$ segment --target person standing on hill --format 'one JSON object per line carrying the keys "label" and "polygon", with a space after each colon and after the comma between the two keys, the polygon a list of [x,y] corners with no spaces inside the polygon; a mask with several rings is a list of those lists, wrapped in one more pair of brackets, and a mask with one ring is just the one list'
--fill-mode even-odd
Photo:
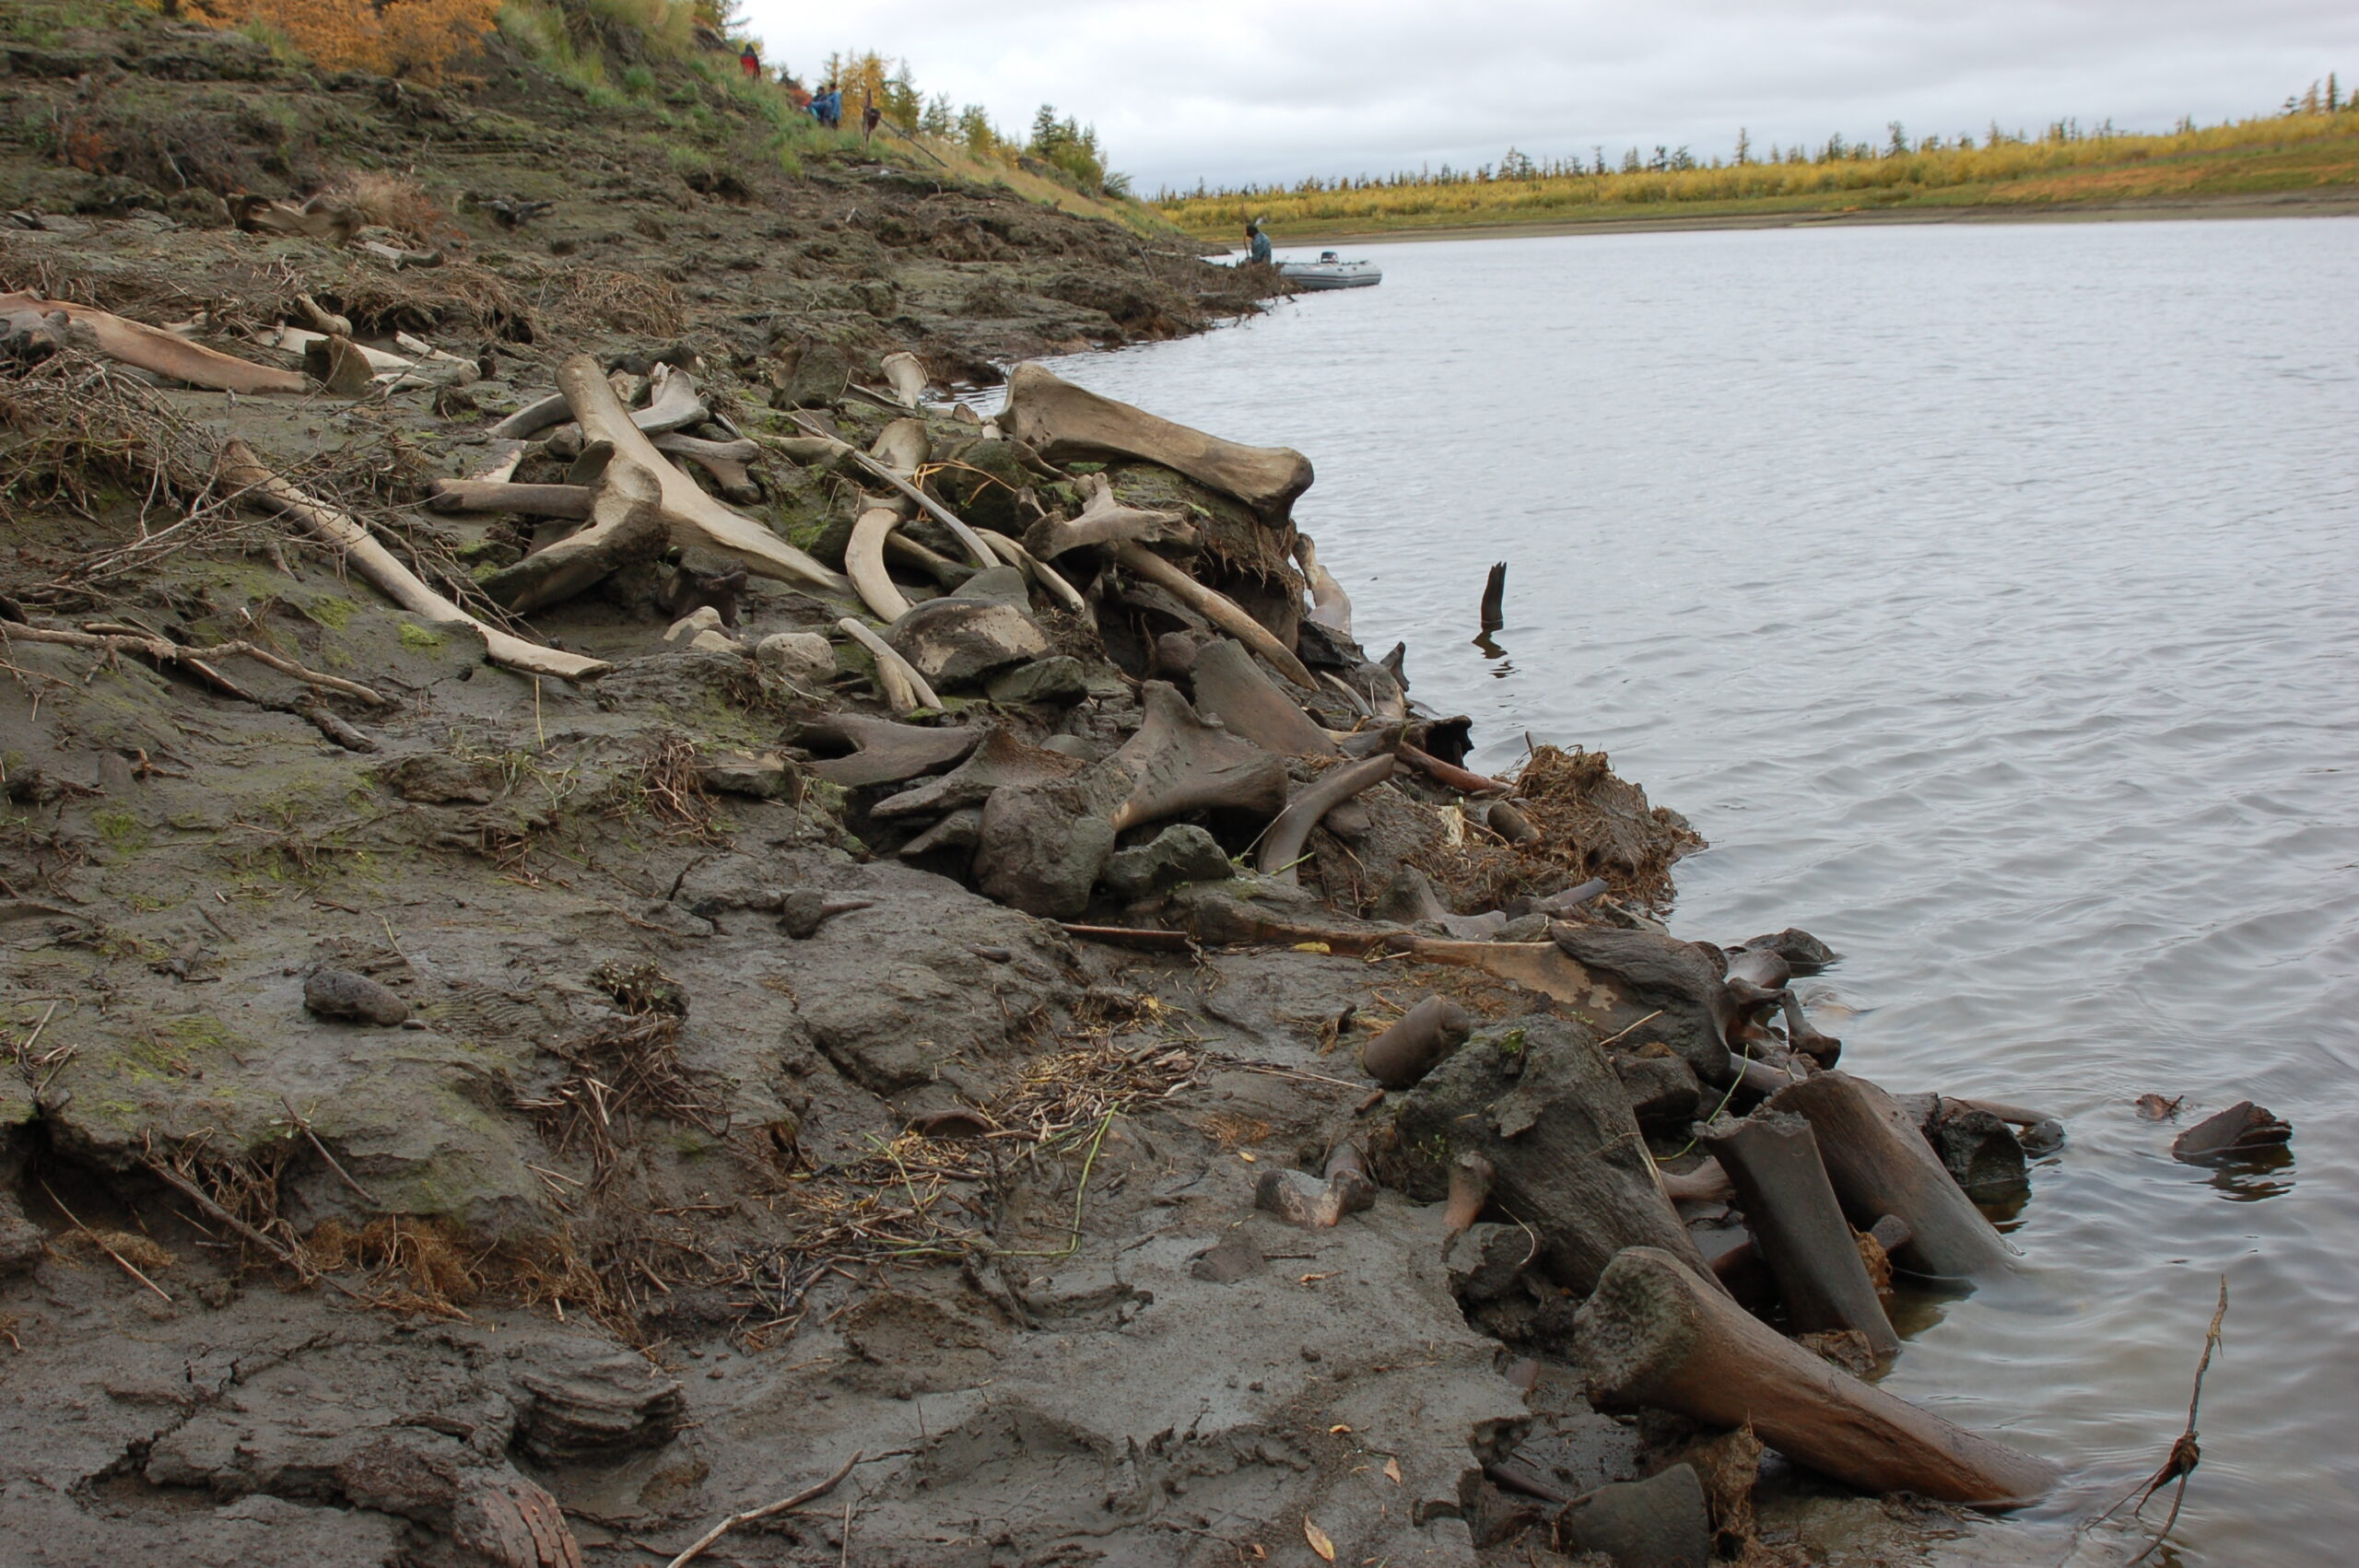
{"label": "person standing on hill", "polygon": [[1259,219],[1249,222],[1246,228],[1248,260],[1252,263],[1268,263],[1272,261],[1272,243],[1262,228]]}
{"label": "person standing on hill", "polygon": [[741,70],[746,79],[758,81],[761,76],[761,64],[756,46],[749,41],[743,47],[740,58]]}

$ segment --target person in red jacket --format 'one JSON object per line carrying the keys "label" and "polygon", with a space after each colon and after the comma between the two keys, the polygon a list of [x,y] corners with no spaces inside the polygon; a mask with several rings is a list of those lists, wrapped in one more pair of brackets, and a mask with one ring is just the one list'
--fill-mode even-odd
{"label": "person in red jacket", "polygon": [[756,47],[749,41],[743,48],[740,57],[741,70],[747,80],[758,80],[761,76],[761,63]]}

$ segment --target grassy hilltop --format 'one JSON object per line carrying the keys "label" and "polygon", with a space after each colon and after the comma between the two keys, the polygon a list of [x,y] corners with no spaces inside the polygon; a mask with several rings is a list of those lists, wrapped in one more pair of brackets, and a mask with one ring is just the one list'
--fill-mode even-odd
{"label": "grassy hilltop", "polygon": [[2136,135],[2059,121],[2036,138],[1991,129],[1985,136],[1909,138],[1896,123],[1884,145],[1847,143],[1839,136],[1816,148],[1771,148],[1766,157],[1742,139],[1735,158],[1700,162],[1685,148],[1632,149],[1612,169],[1602,154],[1543,165],[1511,150],[1496,167],[1380,177],[1306,180],[1296,185],[1164,193],[1155,205],[1191,235],[1229,240],[1251,216],[1297,244],[1325,237],[1478,228],[1799,221],[1858,215],[2026,216],[2136,208],[2359,205],[2359,111],[2341,99],[2338,87],[2289,102],[2287,112],[2201,129],[2186,123],[2168,135]]}

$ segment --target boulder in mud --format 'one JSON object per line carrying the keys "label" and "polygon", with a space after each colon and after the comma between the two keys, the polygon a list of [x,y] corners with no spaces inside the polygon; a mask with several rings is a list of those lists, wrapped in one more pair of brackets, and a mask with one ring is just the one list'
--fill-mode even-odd
{"label": "boulder in mud", "polygon": [[837,668],[833,646],[825,636],[809,632],[780,632],[763,638],[756,648],[756,656],[765,670],[796,685],[819,686],[834,676]]}
{"label": "boulder in mud", "polygon": [[952,688],[973,685],[995,672],[1046,656],[1050,650],[1045,635],[1025,612],[1012,604],[967,599],[953,595],[915,605],[898,617],[886,633],[887,640],[932,685]]}
{"label": "boulder in mud", "polygon": [[1575,1021],[1533,1013],[1479,1031],[1401,1099],[1378,1171],[1414,1198],[1433,1202],[1447,1195],[1452,1168],[1469,1153],[1487,1160],[1494,1174],[1489,1208],[1532,1227],[1547,1272],[1570,1290],[1589,1291],[1615,1253],[1627,1246],[1659,1246],[1708,1281],[1711,1273],[1658,1183],[1623,1083],[1590,1030]]}
{"label": "boulder in mud", "polygon": [[1163,830],[1147,843],[1115,852],[1107,862],[1104,874],[1107,887],[1120,897],[1133,898],[1148,896],[1188,883],[1219,881],[1229,877],[1233,869],[1226,852],[1207,830],[1192,825],[1176,825]]}
{"label": "boulder in mud", "polygon": [[1712,1084],[1727,1083],[1733,1070],[1724,1031],[1733,1008],[1726,994],[1726,962],[1717,949],[1645,931],[1559,924],[1551,930],[1557,948],[1592,975],[1613,981],[1632,1006],[1653,1014],[1629,1039],[1640,1049],[1658,1040],[1685,1060],[1702,1082]]}
{"label": "boulder in mud", "polygon": [[407,1003],[388,987],[366,976],[339,968],[324,967],[315,971],[304,980],[304,1006],[317,1016],[391,1026],[403,1024],[411,1016]]}

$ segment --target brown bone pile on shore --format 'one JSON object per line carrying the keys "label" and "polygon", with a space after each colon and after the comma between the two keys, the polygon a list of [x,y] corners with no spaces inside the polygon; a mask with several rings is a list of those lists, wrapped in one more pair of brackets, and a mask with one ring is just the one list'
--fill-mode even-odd
{"label": "brown bone pile on shore", "polygon": [[[837,1397],[945,1400],[988,1450],[1067,1445],[1130,1481],[1032,1476],[1182,1550],[1404,1551],[1436,1562],[1556,1550],[1670,1562],[1748,1548],[1754,1440],[1850,1487],[2001,1510],[2047,1492],[2051,1466],[1881,1391],[1895,1276],[1958,1290],[2006,1272],[2011,1252],[1976,1204],[2020,1196],[2025,1112],[1929,1095],[1895,1097],[1845,1071],[1794,987],[1835,956],[1799,930],[1719,948],[1666,934],[1671,863],[1702,840],[1590,753],[1537,747],[1505,778],[1470,769],[1470,723],[1412,702],[1403,649],[1368,657],[1332,567],[1292,518],[1313,475],[1301,453],[1212,438],[1019,365],[996,412],[935,402],[919,355],[859,365],[825,345],[749,364],[676,345],[520,369],[322,329],[326,386],[101,310],[5,295],[11,497],[144,478],[160,504],[125,544],[19,531],[0,635],[22,717],[69,724],[6,765],[19,819],[0,920],[157,987],[223,986],[235,1024],[145,1022],[138,1094],[104,1077],[110,1011],[58,989],[14,990],[5,1172],[61,1171],[106,1196],[108,1224],[197,1222],[229,1263],[479,1332],[470,1313],[549,1312],[573,1338],[465,1394],[509,1413],[343,1427],[229,1464],[191,1436],[139,1438],[149,1481],[278,1495],[295,1471],[460,1562],[618,1561],[632,1535],[675,1542],[834,1472],[858,1430],[813,1412]],[[296,743],[354,764],[346,822],[291,788],[275,815],[188,806],[231,880],[196,889],[174,947],[103,908],[141,846],[188,828],[123,805],[238,712],[297,720],[237,766]],[[1180,1417],[1114,1442],[1013,1368],[1018,1341],[1133,1332],[1159,1311],[1197,1315],[1163,1372],[1234,1404],[1232,1449],[1189,1459]],[[307,409],[437,409],[436,462],[407,453],[397,513],[326,469],[290,471],[277,398],[201,403],[174,384],[302,395]],[[868,1446],[873,1505],[914,1530],[930,1484],[1001,1486],[916,1422]],[[727,1343],[757,1376],[800,1375],[795,1415],[715,1409],[693,1465],[680,1375]],[[276,879],[351,924],[232,963],[229,924]],[[433,1064],[406,1129],[361,1129],[335,1100],[407,1047]],[[1649,1423],[1592,1474],[1545,1457],[1590,1405]],[[42,393],[97,385],[125,428],[83,432],[87,474],[65,462]],[[360,863],[395,847],[466,871],[400,883],[417,907],[394,914]],[[60,1255],[18,1210],[0,1193],[0,1269]],[[300,1028],[350,1043],[332,1065],[274,1066],[273,1030]],[[1416,1376],[1415,1394],[1351,1401],[1345,1365],[1399,1336],[1352,1384]],[[370,591],[393,605],[372,642],[335,635]],[[170,689],[212,705],[177,730],[141,716]],[[793,1043],[777,1059],[728,1052],[759,1020]],[[436,932],[516,951],[499,980]],[[806,1521],[777,1562],[851,1550]],[[107,736],[94,784],[65,775],[81,733]],[[135,575],[215,561],[146,601]],[[1121,1350],[1086,1374],[1122,1410]],[[1549,1370],[1500,1380],[1499,1341]],[[139,1261],[78,1218],[93,1258]],[[1037,1548],[1106,1527],[1086,1521],[1024,1537]],[[100,710],[131,660],[147,686]],[[992,1386],[1015,1417],[957,1401]]]}

